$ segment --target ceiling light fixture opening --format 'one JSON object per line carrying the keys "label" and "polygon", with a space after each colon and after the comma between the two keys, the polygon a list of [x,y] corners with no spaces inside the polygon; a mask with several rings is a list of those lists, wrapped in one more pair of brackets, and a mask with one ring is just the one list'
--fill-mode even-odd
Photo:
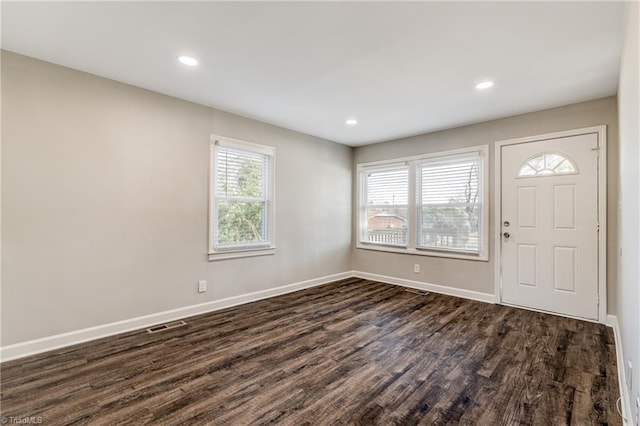
{"label": "ceiling light fixture opening", "polygon": [[345,122],[346,125],[350,126],[354,126],[358,124],[358,121],[355,119],[347,119]]}
{"label": "ceiling light fixture opening", "polygon": [[482,90],[487,89],[493,86],[495,82],[491,81],[485,81],[476,85],[476,89]]}
{"label": "ceiling light fixture opening", "polygon": [[190,66],[195,66],[198,64],[198,60],[195,59],[195,58],[188,56],[179,56],[178,59],[178,61],[185,65]]}

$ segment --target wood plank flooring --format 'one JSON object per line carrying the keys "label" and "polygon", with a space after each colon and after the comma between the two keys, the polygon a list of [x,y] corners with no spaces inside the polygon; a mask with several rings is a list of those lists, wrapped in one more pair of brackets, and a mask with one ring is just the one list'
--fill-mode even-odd
{"label": "wood plank flooring", "polygon": [[128,424],[179,425],[191,424],[240,425],[275,423],[284,425],[339,424],[392,424],[557,425],[622,424],[615,407],[618,389],[614,342],[611,330],[602,325],[430,293],[423,295],[410,292],[401,287],[354,278],[188,319],[188,326],[149,335],[141,330],[1,364],[1,393],[2,415],[17,418],[40,416],[44,425],[75,424],[110,425]]}

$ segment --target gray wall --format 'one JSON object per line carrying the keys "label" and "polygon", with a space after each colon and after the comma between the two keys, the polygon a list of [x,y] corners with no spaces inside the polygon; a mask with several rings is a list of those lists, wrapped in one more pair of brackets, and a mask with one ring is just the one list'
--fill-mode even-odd
{"label": "gray wall", "polygon": [[[620,192],[621,196],[620,223],[621,244],[619,282],[617,290],[619,303],[617,313],[620,328],[624,361],[623,365],[618,367],[626,369],[628,383],[624,385],[629,395],[634,419],[637,418],[638,409],[635,404],[635,399],[640,397],[640,213],[640,174],[638,169],[640,164],[640,82],[640,62],[640,5],[636,2],[629,2],[626,7],[625,41],[622,58],[618,98],[619,104],[620,134]],[[627,362],[633,362],[633,377],[629,376]],[[634,386],[631,390],[629,383]]]}
{"label": "gray wall", "polygon": [[[603,99],[546,110],[409,138],[360,147],[355,149],[354,164],[448,150],[486,144],[490,145],[490,162],[489,166],[490,180],[490,239],[489,262],[389,253],[353,248],[353,270],[378,274],[486,293],[494,294],[494,273],[495,251],[493,223],[494,217],[494,185],[493,166],[495,141],[604,124],[608,126],[608,242],[609,246],[608,265],[608,307],[611,312],[615,306],[615,287],[617,267],[616,248],[618,244],[616,212],[618,188],[618,134],[616,97]],[[421,264],[421,274],[413,273],[413,263]],[[354,200],[354,224],[357,220],[358,200]],[[353,237],[355,242],[358,230],[354,228]]]}
{"label": "gray wall", "polygon": [[[352,149],[341,145],[11,53],[2,52],[2,346],[10,344],[280,286],[350,270]],[[209,134],[214,133],[276,147],[276,236],[277,254],[270,256],[207,262]],[[208,279],[209,292],[197,294],[197,280]]]}

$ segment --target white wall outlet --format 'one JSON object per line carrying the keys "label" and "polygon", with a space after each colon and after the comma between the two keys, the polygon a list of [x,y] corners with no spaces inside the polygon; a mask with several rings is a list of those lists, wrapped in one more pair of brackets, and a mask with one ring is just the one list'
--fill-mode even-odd
{"label": "white wall outlet", "polygon": [[203,293],[207,291],[207,281],[205,280],[200,280],[198,283],[198,291],[199,293]]}
{"label": "white wall outlet", "polygon": [[420,273],[420,264],[414,264],[414,273]]}

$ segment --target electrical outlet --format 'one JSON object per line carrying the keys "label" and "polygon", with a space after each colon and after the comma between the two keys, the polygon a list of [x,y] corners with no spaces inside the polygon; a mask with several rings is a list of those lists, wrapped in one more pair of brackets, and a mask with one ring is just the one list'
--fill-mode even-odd
{"label": "electrical outlet", "polygon": [[198,284],[198,291],[199,293],[203,293],[207,291],[207,281],[205,280],[200,280]]}
{"label": "electrical outlet", "polygon": [[414,264],[414,273],[420,273],[420,265],[418,264]]}

